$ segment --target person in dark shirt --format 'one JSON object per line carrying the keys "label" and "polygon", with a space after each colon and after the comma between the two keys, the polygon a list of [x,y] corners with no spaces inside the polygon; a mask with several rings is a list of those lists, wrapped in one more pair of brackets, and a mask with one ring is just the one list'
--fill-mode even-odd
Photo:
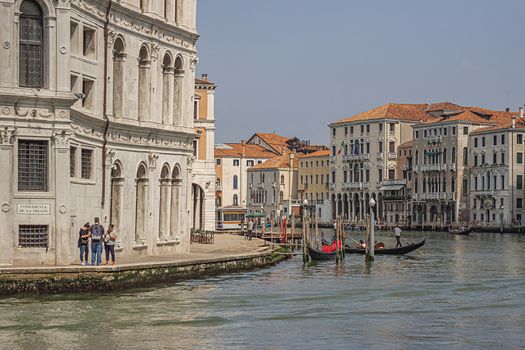
{"label": "person in dark shirt", "polygon": [[81,265],[87,265],[88,263],[88,258],[89,252],[88,245],[90,234],[90,225],[88,221],[88,223],[81,227],[79,233],[78,246],[80,250],[80,261]]}

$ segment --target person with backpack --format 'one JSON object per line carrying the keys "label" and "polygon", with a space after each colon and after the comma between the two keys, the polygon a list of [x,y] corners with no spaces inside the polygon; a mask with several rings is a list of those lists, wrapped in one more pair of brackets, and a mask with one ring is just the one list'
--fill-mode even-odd
{"label": "person with backpack", "polygon": [[115,243],[117,236],[115,231],[114,230],[114,226],[115,225],[111,224],[108,227],[108,231],[104,236],[104,237],[105,258],[106,258],[105,264],[108,265],[109,263],[109,258],[111,254],[112,265],[115,265]]}
{"label": "person with backpack", "polygon": [[100,267],[102,260],[102,239],[104,235],[104,227],[100,223],[98,217],[94,217],[95,224],[91,226],[91,248],[92,254],[91,265],[94,266],[95,264]]}
{"label": "person with backpack", "polygon": [[88,260],[89,252],[88,246],[90,234],[90,225],[88,221],[88,223],[81,227],[79,233],[78,246],[80,250],[80,261],[81,265],[86,265],[88,264]]}

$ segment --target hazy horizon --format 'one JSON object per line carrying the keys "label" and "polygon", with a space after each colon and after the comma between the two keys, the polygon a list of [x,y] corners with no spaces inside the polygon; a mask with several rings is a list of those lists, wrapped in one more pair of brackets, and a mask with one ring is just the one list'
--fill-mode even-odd
{"label": "hazy horizon", "polygon": [[525,2],[507,0],[499,1],[442,1],[429,3],[420,1],[374,1],[360,2],[337,0],[316,1],[308,0],[267,1],[239,0],[198,0],[199,59],[197,74],[206,73],[218,86],[216,93],[217,143],[236,142],[249,137],[254,132],[275,132],[287,137],[297,136],[315,143],[328,143],[328,123],[388,103],[427,103],[447,101],[459,104],[502,110],[509,106],[513,111],[525,102],[522,85],[524,80],[525,50],[521,37]]}

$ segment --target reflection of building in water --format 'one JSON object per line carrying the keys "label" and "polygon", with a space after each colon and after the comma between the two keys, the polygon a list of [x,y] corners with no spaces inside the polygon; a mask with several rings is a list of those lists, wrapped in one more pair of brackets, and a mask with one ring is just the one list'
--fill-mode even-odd
{"label": "reflection of building in water", "polygon": [[0,243],[0,264],[68,264],[78,259],[77,242],[79,226],[98,215],[104,225],[115,224],[119,235],[117,246],[120,256],[162,255],[188,251],[191,205],[194,130],[193,105],[196,53],[195,0],[144,1],[128,0],[102,2],[93,0],[74,1],[24,0],[3,2],[1,8],[3,47],[0,51],[0,178],[7,179],[0,184],[0,231],[4,236]]}

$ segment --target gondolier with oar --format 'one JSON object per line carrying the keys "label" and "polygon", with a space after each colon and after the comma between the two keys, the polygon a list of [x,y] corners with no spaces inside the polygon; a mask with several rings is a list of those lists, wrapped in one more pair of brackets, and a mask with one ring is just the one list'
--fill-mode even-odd
{"label": "gondolier with oar", "polygon": [[398,247],[402,247],[401,240],[401,229],[396,225],[393,230],[394,232],[397,243],[396,244],[396,248]]}

